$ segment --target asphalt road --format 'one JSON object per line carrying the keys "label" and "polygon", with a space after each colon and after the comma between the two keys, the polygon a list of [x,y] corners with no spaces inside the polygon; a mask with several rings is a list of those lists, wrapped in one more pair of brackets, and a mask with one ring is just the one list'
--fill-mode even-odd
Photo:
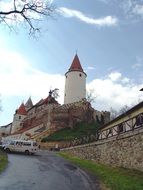
{"label": "asphalt road", "polygon": [[98,184],[94,178],[93,178],[84,171],[69,162],[58,156],[57,157],[55,153],[46,151],[40,151],[40,152],[33,156],[26,155],[20,154],[10,154],[8,155],[9,159],[9,163],[7,169],[1,174],[0,175],[0,190],[99,190],[98,185]]}

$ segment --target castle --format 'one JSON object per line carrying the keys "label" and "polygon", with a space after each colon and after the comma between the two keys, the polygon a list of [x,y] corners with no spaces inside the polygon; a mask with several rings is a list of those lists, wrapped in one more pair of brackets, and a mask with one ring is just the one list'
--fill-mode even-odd
{"label": "castle", "polygon": [[108,122],[110,118],[109,112],[100,112],[92,108],[91,104],[86,100],[86,78],[87,76],[82,67],[79,59],[77,54],[76,54],[69,69],[65,74],[65,83],[64,104],[60,105],[56,100],[53,95],[53,91],[50,90],[48,97],[44,99],[42,99],[34,105],[33,105],[32,101],[30,97],[25,104],[23,102],[16,111],[13,118],[13,122],[0,128],[0,135],[7,139],[36,139],[34,140],[40,139],[45,136],[50,134],[62,128],[69,127],[74,127],[77,122],[87,122],[89,123],[97,120],[103,124]]}

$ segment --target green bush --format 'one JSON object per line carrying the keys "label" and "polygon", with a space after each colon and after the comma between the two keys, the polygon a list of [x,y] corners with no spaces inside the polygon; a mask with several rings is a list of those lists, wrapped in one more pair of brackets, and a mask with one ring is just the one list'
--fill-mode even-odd
{"label": "green bush", "polygon": [[0,151],[0,173],[6,168],[8,161],[7,154],[1,150]]}
{"label": "green bush", "polygon": [[95,123],[91,124],[82,123],[78,123],[74,128],[65,128],[55,132],[55,133],[52,134],[47,137],[46,137],[42,139],[42,142],[55,141],[70,141],[76,139],[78,139],[89,136],[93,134],[94,135],[96,134],[97,130],[100,126],[100,125],[96,123],[95,125]]}

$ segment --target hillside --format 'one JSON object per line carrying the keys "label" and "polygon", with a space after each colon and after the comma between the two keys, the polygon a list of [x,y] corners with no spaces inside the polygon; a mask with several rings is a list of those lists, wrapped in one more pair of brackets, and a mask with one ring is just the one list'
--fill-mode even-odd
{"label": "hillside", "polygon": [[42,141],[42,142],[57,141],[70,141],[76,139],[80,139],[88,136],[95,135],[95,134],[97,130],[100,126],[99,124],[95,123],[89,124],[83,123],[79,123],[73,128],[65,128],[55,132],[55,133],[52,134],[47,137],[43,138]]}

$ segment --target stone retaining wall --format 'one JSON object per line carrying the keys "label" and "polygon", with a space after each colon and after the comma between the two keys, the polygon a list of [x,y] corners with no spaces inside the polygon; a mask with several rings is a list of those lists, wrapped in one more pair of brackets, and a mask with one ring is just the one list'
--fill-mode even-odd
{"label": "stone retaining wall", "polygon": [[109,165],[122,167],[135,169],[143,171],[143,129],[137,129],[139,130],[127,132],[118,136],[109,138],[104,140],[100,140],[93,143],[64,149],[61,150],[64,151],[69,152],[72,156],[76,156],[85,159],[93,160],[97,162],[97,163],[101,163]]}

